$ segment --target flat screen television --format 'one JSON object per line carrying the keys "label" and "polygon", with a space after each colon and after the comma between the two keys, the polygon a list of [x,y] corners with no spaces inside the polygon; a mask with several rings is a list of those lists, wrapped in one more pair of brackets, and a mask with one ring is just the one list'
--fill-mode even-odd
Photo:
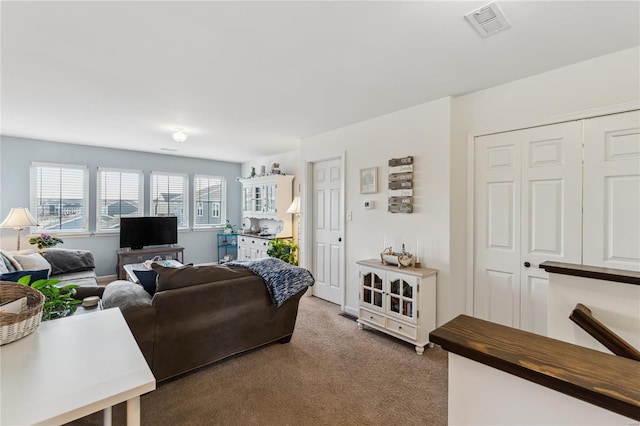
{"label": "flat screen television", "polygon": [[122,217],[120,220],[120,247],[125,248],[140,249],[146,246],[177,244],[177,217]]}

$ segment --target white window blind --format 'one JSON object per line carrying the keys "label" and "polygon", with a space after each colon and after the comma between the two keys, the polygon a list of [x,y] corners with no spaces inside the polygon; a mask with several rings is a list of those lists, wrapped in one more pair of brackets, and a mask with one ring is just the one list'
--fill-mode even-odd
{"label": "white window blind", "polygon": [[59,232],[88,232],[88,168],[83,166],[31,163],[31,211],[35,216],[41,230],[52,233]]}
{"label": "white window blind", "polygon": [[98,232],[103,231],[119,230],[121,217],[133,217],[142,216],[144,212],[142,189],[143,175],[141,171],[111,169],[99,168],[97,176],[97,214],[96,229]]}
{"label": "white window blind", "polygon": [[151,203],[150,214],[153,216],[176,216],[178,219],[178,227],[183,228],[188,227],[187,175],[152,173],[151,174]]}
{"label": "white window blind", "polygon": [[224,204],[226,196],[226,183],[225,178],[216,176],[200,176],[196,175],[194,178],[194,202],[198,207],[202,204],[204,214],[195,216],[195,227],[206,227],[219,226],[223,224],[225,220],[224,212],[226,211]]}

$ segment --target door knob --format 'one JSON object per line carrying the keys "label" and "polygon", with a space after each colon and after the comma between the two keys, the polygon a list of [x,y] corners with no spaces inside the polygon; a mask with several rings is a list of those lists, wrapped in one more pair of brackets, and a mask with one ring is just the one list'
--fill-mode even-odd
{"label": "door knob", "polygon": [[342,240],[342,239],[340,236],[338,239],[338,242],[341,242]]}
{"label": "door knob", "polygon": [[531,266],[530,262],[524,262],[524,267],[529,268]]}

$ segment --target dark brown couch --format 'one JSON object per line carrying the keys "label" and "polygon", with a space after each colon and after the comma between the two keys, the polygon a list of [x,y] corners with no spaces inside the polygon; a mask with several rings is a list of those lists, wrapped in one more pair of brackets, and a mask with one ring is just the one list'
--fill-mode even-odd
{"label": "dark brown couch", "polygon": [[293,333],[302,290],[277,309],[272,303],[262,278],[245,269],[211,265],[177,268],[170,268],[154,265],[154,270],[158,271],[157,291],[152,298],[140,285],[125,281],[115,281],[106,287],[103,297],[103,308],[119,307],[156,378],[160,381],[236,354],[276,341],[288,343]]}

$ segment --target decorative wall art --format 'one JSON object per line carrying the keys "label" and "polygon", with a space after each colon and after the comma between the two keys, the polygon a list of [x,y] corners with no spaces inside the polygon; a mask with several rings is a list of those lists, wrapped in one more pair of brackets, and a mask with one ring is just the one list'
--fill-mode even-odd
{"label": "decorative wall art", "polygon": [[370,194],[377,193],[377,167],[371,167],[371,168],[360,169],[360,194]]}
{"label": "decorative wall art", "polygon": [[392,213],[413,213],[413,156],[406,157],[389,160],[388,211]]}

